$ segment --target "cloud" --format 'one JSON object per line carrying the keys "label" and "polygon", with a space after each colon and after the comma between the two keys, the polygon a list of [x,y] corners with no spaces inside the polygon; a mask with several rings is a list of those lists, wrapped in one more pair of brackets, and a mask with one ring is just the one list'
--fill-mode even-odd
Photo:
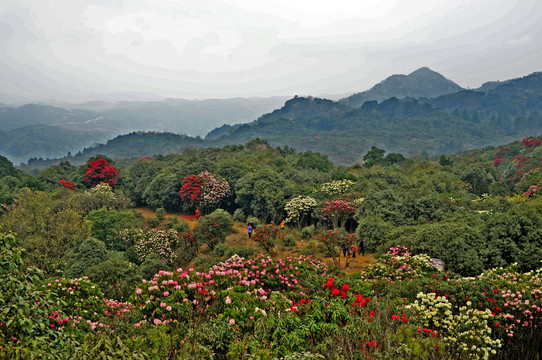
{"label": "cloud", "polygon": [[393,73],[407,73],[422,66],[429,66],[462,85],[475,87],[485,81],[524,75],[537,70],[541,60],[542,3],[537,0],[454,0],[402,0],[328,1],[283,0],[211,0],[199,1],[177,0],[120,0],[116,1],[4,0],[0,6],[0,47],[5,55],[0,57],[1,101],[6,98],[67,98],[72,94],[137,91],[154,93],[172,97],[226,97],[258,95],[340,93],[361,91]]}

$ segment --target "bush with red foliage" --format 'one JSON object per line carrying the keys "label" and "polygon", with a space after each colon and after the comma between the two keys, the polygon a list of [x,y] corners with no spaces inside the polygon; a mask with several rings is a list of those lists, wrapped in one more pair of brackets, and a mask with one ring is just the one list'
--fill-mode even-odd
{"label": "bush with red foliage", "polygon": [[108,161],[102,158],[99,158],[92,161],[88,164],[88,168],[86,172],[83,177],[83,182],[86,186],[90,188],[95,186],[101,183],[106,183],[112,187],[116,187],[118,181],[119,175],[119,171],[114,167],[110,165]]}

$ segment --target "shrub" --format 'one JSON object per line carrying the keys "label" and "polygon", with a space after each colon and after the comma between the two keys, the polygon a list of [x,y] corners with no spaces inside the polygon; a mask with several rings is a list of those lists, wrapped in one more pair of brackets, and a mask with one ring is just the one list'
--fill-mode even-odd
{"label": "shrub", "polygon": [[224,242],[227,235],[230,234],[233,228],[233,222],[230,214],[221,209],[218,209],[201,219],[196,226],[194,233],[198,243],[203,243],[208,245],[211,250],[218,244]]}
{"label": "shrub", "polygon": [[238,255],[239,257],[246,258],[251,256],[255,253],[254,249],[241,246],[231,246],[224,244],[218,244],[213,251],[213,255],[219,257],[225,258],[229,258],[234,255]]}
{"label": "shrub", "polygon": [[175,224],[172,228],[176,230],[177,232],[182,233],[186,232],[190,230],[190,227],[188,223],[184,220],[180,220],[179,222]]}
{"label": "shrub", "polygon": [[308,227],[304,227],[301,231],[301,237],[304,239],[309,239],[313,236],[314,226],[306,226]]}
{"label": "shrub", "polygon": [[279,236],[279,232],[282,239],[284,236],[279,230],[278,226],[269,224],[262,227],[256,228],[253,232],[252,236],[252,240],[254,241],[261,247],[266,251],[269,252],[274,248],[276,240]]}
{"label": "shrub", "polygon": [[247,223],[252,223],[254,228],[255,227],[256,227],[260,225],[260,223],[259,219],[253,216],[250,216],[246,219]]}
{"label": "shrub", "polygon": [[160,223],[160,219],[156,218],[158,217],[154,217],[152,218],[148,218],[147,220],[148,226],[152,228],[156,228],[158,227]]}
{"label": "shrub", "polygon": [[202,254],[197,257],[194,261],[194,267],[196,271],[198,271],[202,272],[206,271],[213,266],[220,262],[220,259],[210,255],[206,255]]}
{"label": "shrub", "polygon": [[143,261],[152,254],[157,254],[170,264],[175,258],[174,250],[179,245],[179,237],[177,232],[172,229],[165,230],[155,229],[151,229],[141,237],[135,248],[139,258]]}
{"label": "shrub", "polygon": [[166,228],[171,229],[175,227],[178,223],[178,218],[175,216],[170,216],[168,219],[168,220],[164,225]]}
{"label": "shrub", "polygon": [[296,243],[292,235],[288,235],[284,237],[284,242],[283,240],[284,245],[288,247],[292,247],[296,245]]}
{"label": "shrub", "polygon": [[58,354],[54,347],[66,340],[65,335],[57,330],[56,325],[50,326],[51,322],[50,316],[58,307],[50,292],[40,290],[36,282],[41,274],[39,270],[25,267],[22,258],[22,249],[18,247],[18,242],[13,234],[5,234],[0,232],[0,275],[2,279],[0,283],[0,339],[0,358],[5,359],[30,358],[42,358],[45,353],[52,354],[51,358]]}
{"label": "shrub", "polygon": [[239,208],[235,210],[233,214],[233,220],[237,222],[244,222],[246,221],[246,217],[243,210],[240,208]]}
{"label": "shrub", "polygon": [[80,277],[85,271],[87,269],[104,261],[108,258],[108,252],[104,242],[93,238],[89,238],[80,244],[75,254],[76,261],[66,270],[65,275],[66,277],[73,278]]}
{"label": "shrub", "polygon": [[140,271],[143,278],[149,280],[157,273],[161,270],[164,270],[168,268],[167,262],[159,256],[155,254],[151,254],[140,266]]}
{"label": "shrub", "polygon": [[165,217],[167,213],[165,209],[161,207],[159,208],[157,208],[155,214],[156,212],[156,216],[159,220],[160,221]]}
{"label": "shrub", "polygon": [[141,280],[141,276],[139,272],[139,268],[134,264],[120,259],[113,258],[91,267],[85,272],[89,279],[99,285],[105,296],[110,299],[125,300],[129,298],[136,286]]}

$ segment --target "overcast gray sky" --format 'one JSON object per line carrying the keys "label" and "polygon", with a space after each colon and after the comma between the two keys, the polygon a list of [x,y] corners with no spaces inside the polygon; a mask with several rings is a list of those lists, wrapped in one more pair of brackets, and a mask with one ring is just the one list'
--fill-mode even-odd
{"label": "overcast gray sky", "polygon": [[392,74],[406,74],[426,65],[464,87],[479,87],[483,82],[518,77],[542,70],[542,0],[325,0],[1,0],[0,5],[0,102],[33,101],[48,99],[77,101],[98,98],[110,93],[148,93],[165,97],[204,98],[248,96],[347,94],[365,90]]}

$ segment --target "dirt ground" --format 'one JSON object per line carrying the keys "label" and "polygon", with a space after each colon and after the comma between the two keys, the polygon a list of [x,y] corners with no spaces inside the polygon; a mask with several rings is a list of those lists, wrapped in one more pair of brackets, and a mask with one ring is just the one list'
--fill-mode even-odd
{"label": "dirt ground", "polygon": [[[354,258],[350,257],[344,258],[341,253],[340,260],[340,266],[343,271],[347,273],[354,273],[359,272],[362,268],[375,262],[376,260],[373,255],[365,253],[365,256],[358,255]],[[225,242],[228,245],[242,246],[252,248],[259,250],[257,244],[248,238],[247,229],[246,224],[237,222],[234,225],[234,233],[227,236]],[[288,256],[297,256],[302,254],[304,249],[314,246],[314,242],[310,240],[298,240],[295,246],[291,247],[285,247],[279,244],[271,255],[273,259],[285,258]],[[187,222],[191,228],[195,227],[197,222],[194,215],[184,215],[176,213],[168,213],[162,222],[165,223],[170,216],[174,216]],[[155,217],[155,212],[149,208],[138,208],[134,210],[139,212],[146,218]],[[321,260],[330,265],[333,264],[332,258],[327,258],[315,255]],[[203,254],[211,252],[205,244],[199,251]],[[285,235],[293,234],[294,230],[287,227],[284,229]],[[345,268],[346,260],[349,266]]]}

